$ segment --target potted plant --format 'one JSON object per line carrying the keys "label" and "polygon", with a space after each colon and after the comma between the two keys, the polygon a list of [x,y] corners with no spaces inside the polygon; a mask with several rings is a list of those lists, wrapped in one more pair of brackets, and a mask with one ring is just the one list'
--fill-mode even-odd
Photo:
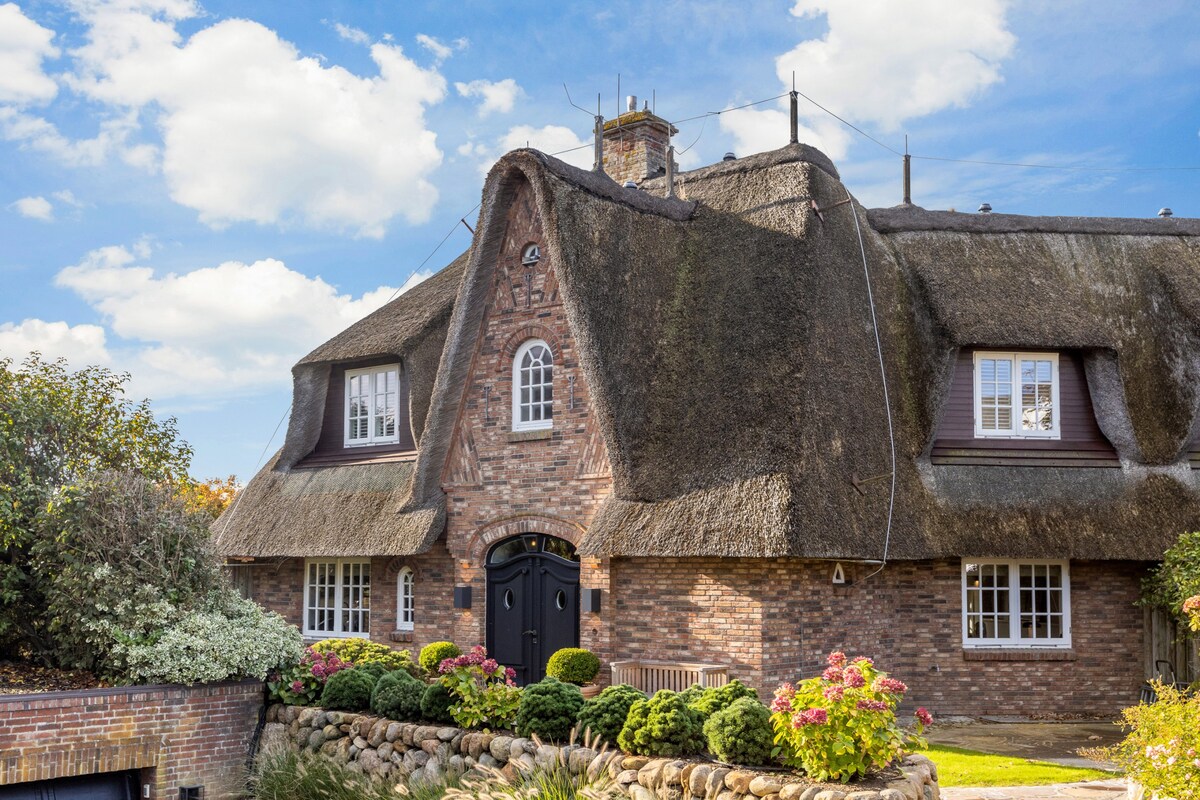
{"label": "potted plant", "polygon": [[585,699],[596,696],[602,689],[595,681],[601,666],[599,658],[590,651],[582,648],[564,648],[555,652],[548,660],[546,674],[563,682],[579,686]]}

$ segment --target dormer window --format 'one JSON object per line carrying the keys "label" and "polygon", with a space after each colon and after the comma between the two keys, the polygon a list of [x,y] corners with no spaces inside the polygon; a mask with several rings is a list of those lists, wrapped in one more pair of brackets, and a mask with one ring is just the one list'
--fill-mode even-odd
{"label": "dormer window", "polygon": [[513,369],[513,431],[523,431],[552,428],[553,412],[553,355],[548,345],[542,340],[533,339],[522,344],[515,354]]}
{"label": "dormer window", "polygon": [[1057,353],[1033,353],[977,351],[974,356],[975,437],[979,437],[1060,439],[1059,357]]}
{"label": "dormer window", "polygon": [[538,263],[541,258],[539,246],[535,243],[530,243],[525,246],[522,252],[522,264],[525,266],[532,266]]}
{"label": "dormer window", "polygon": [[385,444],[399,443],[398,413],[399,365],[387,365],[363,369],[347,370],[345,374],[346,400],[345,438],[344,443],[346,447]]}

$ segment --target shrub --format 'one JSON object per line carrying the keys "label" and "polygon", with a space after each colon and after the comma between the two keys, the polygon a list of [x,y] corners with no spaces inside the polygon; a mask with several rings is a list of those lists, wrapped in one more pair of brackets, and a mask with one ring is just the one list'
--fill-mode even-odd
{"label": "shrub", "polygon": [[313,650],[320,653],[337,655],[341,660],[349,662],[355,666],[362,666],[369,663],[379,663],[388,671],[403,669],[415,677],[421,677],[421,673],[412,659],[411,653],[407,650],[394,650],[386,645],[359,637],[351,638],[336,638],[319,641],[312,645]]}
{"label": "shrub", "polygon": [[633,704],[618,738],[618,745],[624,750],[631,753],[654,756],[680,756],[698,753],[703,749],[702,722],[698,713],[687,706],[680,694],[669,690],[660,690],[647,700],[639,700]]}
{"label": "shrub", "polygon": [[233,677],[253,677],[261,679],[279,667],[297,662],[301,656],[300,633],[277,614],[264,612],[257,604],[231,593],[215,592],[203,608],[186,613],[182,618],[167,624],[153,640],[126,644],[120,641],[112,646],[125,660],[125,679],[138,683],[204,683],[221,681]]}
{"label": "shrub", "polygon": [[339,671],[353,667],[350,663],[342,661],[335,653],[326,654],[318,653],[309,646],[297,664],[272,674],[268,679],[267,686],[272,695],[287,705],[312,705],[318,702],[328,678]]}
{"label": "shrub", "polygon": [[443,660],[440,665],[441,681],[455,696],[456,701],[450,708],[450,713],[458,725],[465,728],[509,728],[519,708],[521,691],[513,681],[515,672],[487,656],[485,648],[477,645],[468,653],[452,659]]}
{"label": "shrub", "polygon": [[461,656],[461,649],[452,642],[441,641],[430,643],[421,649],[418,657],[419,665],[427,674],[437,674],[440,664],[445,660]]}
{"label": "shrub", "polygon": [[563,648],[553,653],[547,663],[546,674],[560,681],[577,685],[582,685],[593,682],[600,671],[600,659],[588,650],[580,648]]}
{"label": "shrub", "polygon": [[1130,731],[1122,742],[1103,752],[1124,771],[1126,778],[1142,785],[1147,797],[1200,798],[1200,695],[1186,693],[1166,684],[1155,682],[1154,686],[1158,698],[1157,702],[1124,709],[1123,722]]}
{"label": "shrub", "polygon": [[[382,662],[376,661],[370,661],[354,665],[355,668],[370,674],[378,681],[381,677],[391,672]],[[396,670],[400,672],[405,672],[402,670]]]}
{"label": "shrub", "polygon": [[744,698],[758,700],[758,696],[756,691],[735,679],[723,686],[703,689],[698,698],[688,701],[689,706],[700,714],[705,721],[716,712],[729,707],[736,701]]}
{"label": "shrub", "polygon": [[821,676],[808,679],[795,686],[786,683],[775,692],[771,720],[775,733],[775,743],[781,746],[781,759],[790,766],[801,767],[816,781],[838,780],[845,782],[885,766],[904,753],[909,745],[925,747],[920,735],[932,720],[923,707],[917,710],[916,736],[910,739],[896,724],[895,708],[908,687],[876,669],[870,659],[861,657],[850,660],[841,652],[833,652],[827,659],[828,667]]}
{"label": "shrub", "polygon": [[580,689],[573,684],[562,682],[553,677],[547,676],[541,682],[525,687],[515,719],[515,731],[521,736],[529,737],[535,735],[545,740],[556,741],[566,740],[584,703]]}
{"label": "shrub", "polygon": [[455,721],[450,709],[457,699],[442,682],[436,682],[425,687],[420,706],[421,715],[423,719],[433,722],[449,724]]}
{"label": "shrub", "polygon": [[325,708],[352,711],[362,711],[369,708],[375,683],[374,677],[369,673],[358,669],[350,668],[338,672],[327,680],[320,699],[320,705]]}
{"label": "shrub", "polygon": [[581,732],[587,732],[609,743],[616,743],[631,708],[638,700],[646,700],[646,695],[627,683],[605,688],[595,697],[585,701],[578,715],[578,726]]}
{"label": "shrub", "polygon": [[727,763],[754,766],[767,764],[770,760],[773,746],[773,734],[769,712],[757,698],[743,697],[714,712],[704,724],[703,729],[708,749],[717,759]]}
{"label": "shrub", "polygon": [[374,714],[394,720],[415,721],[420,718],[422,700],[427,686],[401,669],[383,674],[378,678],[370,696],[370,709]]}

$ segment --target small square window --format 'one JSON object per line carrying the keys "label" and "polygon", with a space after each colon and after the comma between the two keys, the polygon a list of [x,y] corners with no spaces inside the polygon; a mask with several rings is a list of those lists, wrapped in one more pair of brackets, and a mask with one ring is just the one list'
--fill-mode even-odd
{"label": "small square window", "polygon": [[980,438],[1009,438],[1060,439],[1061,400],[1059,394],[1059,357],[1057,353],[1030,353],[977,351],[974,355],[974,381],[975,437]]}
{"label": "small square window", "polygon": [[1070,647],[1069,571],[1067,561],[1024,561],[964,560],[962,568],[963,592],[963,647]]}

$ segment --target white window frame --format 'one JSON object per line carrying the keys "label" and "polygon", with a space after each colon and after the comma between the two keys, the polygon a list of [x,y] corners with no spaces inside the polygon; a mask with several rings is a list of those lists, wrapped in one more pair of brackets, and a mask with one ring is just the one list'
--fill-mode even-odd
{"label": "white window frame", "polygon": [[[357,637],[370,638],[370,609],[371,561],[361,559],[313,558],[305,560],[302,631],[304,636],[310,638],[344,638]],[[321,588],[313,583],[314,568],[333,566],[334,582],[324,586],[332,589],[332,604],[314,605],[314,590]],[[359,567],[359,582],[357,588],[358,605],[347,608],[345,600],[346,580],[345,567]],[[325,629],[314,627],[310,624],[310,611],[318,609],[332,613],[333,627]],[[349,620],[344,616],[348,610],[351,616]],[[353,596],[355,587],[351,586],[350,591]],[[357,626],[353,623],[357,615]],[[330,602],[327,595],[323,600]]]}
{"label": "white window frame", "polygon": [[[372,367],[346,370],[344,376],[344,447],[353,447],[398,443],[400,439],[400,427],[402,423],[400,416],[400,364],[389,364]],[[381,393],[378,388],[378,377],[390,372],[395,374],[394,404],[392,411],[394,418],[394,432],[390,435],[376,434],[374,430],[375,412],[377,397]],[[351,439],[351,394],[352,378],[369,375],[368,407],[371,411],[368,416],[368,428],[367,437]]]}
{"label": "white window frame", "polygon": [[539,420],[521,421],[521,391],[523,387],[521,383],[521,364],[526,354],[533,348],[537,346],[544,347],[549,355],[549,367],[551,371],[551,379],[549,384],[538,384],[539,388],[548,385],[553,389],[553,378],[555,363],[554,350],[542,339],[531,339],[524,342],[517,350],[513,358],[512,373],[512,428],[513,432],[551,429],[553,425],[553,418],[554,400],[550,399],[549,404],[551,417]]}
{"label": "white window frame", "polygon": [[[1025,559],[963,558],[960,572],[961,594],[961,636],[963,649],[1066,649],[1071,647],[1071,613],[1069,560]],[[1009,626],[1010,636],[1005,638],[968,639],[968,595],[967,576],[968,566],[995,565],[1008,567]],[[1062,571],[1062,637],[1053,639],[1045,638],[1027,638],[1021,636],[1021,603],[1020,570],[1021,566],[1060,566]]]}
{"label": "white window frame", "polygon": [[[976,438],[999,438],[1057,440],[1061,438],[1061,427],[1062,405],[1059,384],[1059,354],[1050,352],[988,351],[975,351],[973,366],[974,431]],[[1051,362],[1051,401],[1053,428],[1049,430],[1025,431],[1019,426],[1023,415],[1020,362],[1026,359]],[[982,371],[980,363],[983,359],[1004,359],[1012,361],[1011,384],[1012,415],[1012,427],[1005,430],[983,429],[982,402]]]}
{"label": "white window frame", "polygon": [[396,629],[397,631],[410,632],[414,630],[415,614],[415,576],[413,570],[407,566],[401,568],[397,575]]}

